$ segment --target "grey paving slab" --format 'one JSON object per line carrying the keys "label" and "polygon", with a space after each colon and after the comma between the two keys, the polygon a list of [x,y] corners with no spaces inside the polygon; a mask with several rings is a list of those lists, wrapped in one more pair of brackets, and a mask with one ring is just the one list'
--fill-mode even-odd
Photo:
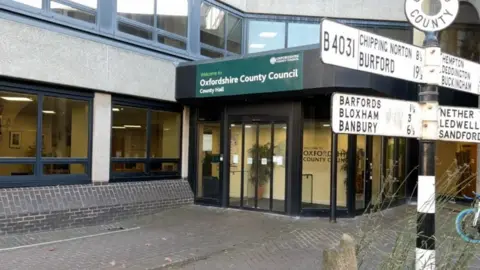
{"label": "grey paving slab", "polygon": [[[403,238],[404,247],[410,257],[414,255],[415,237],[414,206],[404,206],[384,211],[376,216],[371,215],[352,219],[339,219],[337,224],[330,224],[327,219],[311,218],[299,218],[245,211],[197,206],[186,206],[139,219],[122,221],[109,225],[23,235],[12,235],[0,237],[0,269],[38,270],[45,269],[173,269],[321,269],[322,256],[323,250],[336,244],[344,232],[350,233],[363,242],[360,257],[362,261],[361,269],[382,269],[381,263],[389,254],[399,236]],[[457,248],[462,245],[453,228],[455,211],[443,210],[437,217],[438,240],[445,245],[438,248],[439,258],[444,258],[453,253],[452,247]],[[480,260],[474,257],[469,269],[480,269]],[[479,247],[473,246],[478,255]]]}

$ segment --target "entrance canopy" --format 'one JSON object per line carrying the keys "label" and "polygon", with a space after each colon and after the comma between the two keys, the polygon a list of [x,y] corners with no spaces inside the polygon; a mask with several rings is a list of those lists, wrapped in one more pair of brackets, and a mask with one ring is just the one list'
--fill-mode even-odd
{"label": "entrance canopy", "polygon": [[181,101],[196,101],[208,99],[223,99],[256,95],[262,94],[279,95],[289,94],[298,96],[327,93],[335,91],[361,92],[369,89],[375,91],[377,95],[388,96],[405,99],[416,97],[413,93],[409,93],[409,88],[413,88],[411,84],[401,80],[323,64],[320,59],[320,51],[318,47],[310,46],[295,49],[286,49],[256,54],[250,54],[242,57],[206,60],[182,63],[177,67],[176,78],[176,100]]}

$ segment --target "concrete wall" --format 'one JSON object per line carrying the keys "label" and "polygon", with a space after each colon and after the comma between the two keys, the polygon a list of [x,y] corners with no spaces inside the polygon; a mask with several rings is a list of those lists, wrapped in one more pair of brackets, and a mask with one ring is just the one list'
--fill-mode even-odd
{"label": "concrete wall", "polygon": [[93,41],[88,40],[5,19],[0,19],[0,57],[1,61],[0,68],[0,75],[73,86],[115,93],[127,94],[142,97],[155,98],[163,100],[174,101],[175,81],[175,67],[174,62],[149,56]]}
{"label": "concrete wall", "polygon": [[[363,19],[384,20],[391,21],[407,21],[404,12],[404,0],[389,1],[367,0],[260,0],[219,0],[225,3],[244,12],[266,14],[292,15],[322,17],[348,18]],[[480,0],[463,0],[463,2],[468,2],[475,6],[478,12],[480,9]]]}

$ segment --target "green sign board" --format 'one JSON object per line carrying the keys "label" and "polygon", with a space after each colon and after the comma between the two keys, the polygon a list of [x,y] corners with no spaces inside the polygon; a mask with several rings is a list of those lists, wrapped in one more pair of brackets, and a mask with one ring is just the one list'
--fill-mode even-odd
{"label": "green sign board", "polygon": [[201,64],[197,66],[196,81],[196,97],[211,97],[273,92],[296,90],[303,89],[303,52],[291,52],[286,53],[248,58],[207,64]]}

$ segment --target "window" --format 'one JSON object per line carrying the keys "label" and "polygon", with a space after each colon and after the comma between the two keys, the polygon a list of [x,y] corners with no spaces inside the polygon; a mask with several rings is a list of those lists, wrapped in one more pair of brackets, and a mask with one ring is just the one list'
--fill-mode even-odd
{"label": "window", "polygon": [[315,44],[320,44],[320,24],[292,23],[288,23],[288,38],[287,45],[289,48],[294,47]]}
{"label": "window", "polygon": [[111,150],[112,162],[112,179],[129,179],[133,177],[158,177],[163,176],[170,177],[179,175],[180,159],[181,133],[180,131],[181,123],[181,113],[161,110],[140,106],[125,105],[121,103],[114,103],[112,110],[112,140]]}
{"label": "window", "polygon": [[248,47],[248,53],[251,53],[267,51],[285,48],[285,22],[259,21],[249,21]]}
{"label": "window", "polygon": [[42,8],[42,0],[14,0],[12,1],[17,2],[26,5],[36,8]]}
{"label": "window", "polygon": [[117,0],[117,8],[118,30],[123,33],[143,39],[148,40],[154,40],[160,44],[184,50],[186,49],[188,24],[188,0],[178,0],[174,1],[158,0],[142,0],[138,1],[124,0]]}
{"label": "window", "polygon": [[70,0],[56,1],[50,0],[50,8],[52,12],[61,15],[77,20],[89,23],[96,24],[96,18],[97,0]]}
{"label": "window", "polygon": [[202,2],[201,7],[201,25],[200,40],[202,48],[201,53],[202,55],[214,58],[224,57],[228,52],[237,54],[241,54],[242,50],[242,28],[243,22],[241,18],[236,16],[210,4]]}
{"label": "window", "polygon": [[[0,183],[10,183],[9,186],[50,185],[65,183],[76,184],[89,182],[89,177],[90,121],[90,100],[86,98],[79,99],[68,97],[64,97],[41,93],[28,93],[0,90]],[[7,181],[3,181],[2,177],[9,177]]]}

